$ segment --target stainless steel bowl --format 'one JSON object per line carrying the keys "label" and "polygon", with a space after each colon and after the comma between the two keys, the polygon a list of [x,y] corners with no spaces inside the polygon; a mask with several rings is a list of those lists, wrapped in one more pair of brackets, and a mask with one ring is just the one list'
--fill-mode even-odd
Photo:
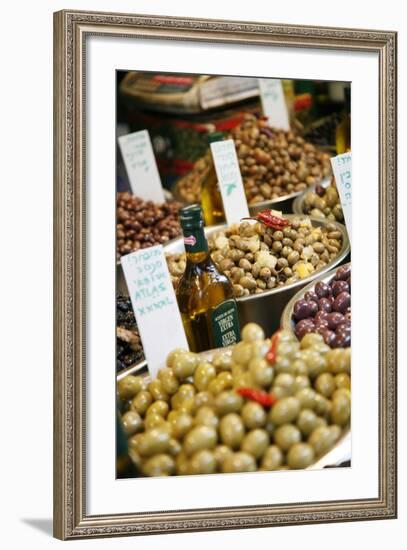
{"label": "stainless steel bowl", "polygon": [[[270,335],[279,328],[281,315],[287,303],[296,292],[312,281],[344,262],[349,253],[350,249],[349,241],[346,229],[343,225],[336,222],[330,222],[335,224],[342,235],[342,248],[337,257],[324,267],[314,272],[311,276],[290,285],[280,287],[257,294],[237,298],[238,309],[240,325],[243,326],[249,322],[254,322],[263,327],[266,335]],[[183,238],[178,238],[167,244],[164,248],[166,253],[179,253],[184,251]],[[127,295],[127,289],[123,274],[119,265],[117,276],[117,288]],[[209,227],[205,231],[206,235],[208,236],[215,232],[226,228],[226,225]],[[310,218],[315,226],[324,226],[328,222],[314,218]],[[292,214],[285,217],[290,218],[296,217]]]}
{"label": "stainless steel bowl", "polygon": [[[318,282],[323,282],[329,284],[335,276],[338,265],[335,268],[325,273],[321,276],[315,279],[300,290],[292,297],[285,307],[282,314],[281,319],[281,328],[294,332],[294,327],[295,325],[292,317],[293,313],[294,304],[299,300],[303,298],[306,292],[313,290],[315,286]],[[349,262],[342,265],[351,265]]]}
{"label": "stainless steel bowl", "polygon": [[[304,205],[305,197],[308,192],[315,192],[317,185],[313,185],[308,188],[294,198],[292,205],[292,210],[295,214],[300,215],[308,215],[304,210]],[[329,186],[330,182],[330,179],[323,180],[319,185],[325,188]]]}
{"label": "stainless steel bowl", "polygon": [[[318,470],[327,467],[332,467],[341,465],[343,463],[351,460],[351,434],[349,429],[340,439],[332,449],[307,468],[309,470]],[[126,376],[131,374],[136,375],[141,375],[149,380],[150,378],[146,369],[146,362],[144,361],[138,365],[128,368],[117,375],[117,382]],[[204,361],[212,361],[214,355],[219,349],[205,351],[199,354]],[[225,348],[221,350],[231,355],[232,351],[232,347]]]}

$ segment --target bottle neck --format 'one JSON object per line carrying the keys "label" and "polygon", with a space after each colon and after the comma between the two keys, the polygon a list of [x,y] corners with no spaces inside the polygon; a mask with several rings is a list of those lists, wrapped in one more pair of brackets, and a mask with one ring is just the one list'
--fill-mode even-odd
{"label": "bottle neck", "polygon": [[187,261],[194,263],[194,264],[204,262],[209,256],[209,250],[203,227],[197,226],[191,226],[183,228],[184,238],[184,244],[186,252]]}

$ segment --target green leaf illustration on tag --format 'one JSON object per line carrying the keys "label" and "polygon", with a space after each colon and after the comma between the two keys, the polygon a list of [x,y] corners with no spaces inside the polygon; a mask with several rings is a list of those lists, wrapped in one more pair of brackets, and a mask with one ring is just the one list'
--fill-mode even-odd
{"label": "green leaf illustration on tag", "polygon": [[231,196],[230,195],[235,188],[237,187],[235,183],[231,183],[226,185],[226,192],[227,196]]}

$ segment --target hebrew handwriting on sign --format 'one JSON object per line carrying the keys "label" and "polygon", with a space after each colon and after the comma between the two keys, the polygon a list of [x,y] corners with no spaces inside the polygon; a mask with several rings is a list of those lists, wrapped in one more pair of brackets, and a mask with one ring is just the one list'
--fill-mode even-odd
{"label": "hebrew handwriting on sign", "polygon": [[346,225],[350,241],[352,234],[352,155],[350,151],[330,159],[338,191]]}
{"label": "hebrew handwriting on sign", "polygon": [[236,152],[234,141],[230,139],[211,143],[211,150],[213,158],[224,209],[226,220],[228,224],[238,223],[244,217],[248,217],[249,213],[241,175]]}

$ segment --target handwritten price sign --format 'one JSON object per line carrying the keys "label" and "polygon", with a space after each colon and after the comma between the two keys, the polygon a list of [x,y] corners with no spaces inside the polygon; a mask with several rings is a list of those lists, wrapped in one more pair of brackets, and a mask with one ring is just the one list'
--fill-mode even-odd
{"label": "handwritten price sign", "polygon": [[226,218],[228,225],[239,222],[244,217],[249,217],[249,212],[236,152],[234,141],[230,139],[211,143],[210,145],[223,203]]}
{"label": "handwritten price sign", "polygon": [[352,154],[348,152],[330,159],[336,183],[347,228],[350,240],[351,239],[352,229]]}
{"label": "handwritten price sign", "polygon": [[149,134],[147,130],[144,130],[118,137],[118,140],[124,162],[132,191],[136,195],[146,200],[151,200],[158,203],[164,202],[165,198]]}
{"label": "handwritten price sign", "polygon": [[261,102],[264,115],[268,117],[270,125],[280,129],[288,131],[290,128],[289,116],[287,107],[282,83],[280,79],[258,79]]}
{"label": "handwritten price sign", "polygon": [[121,262],[142,342],[150,375],[155,378],[159,369],[164,365],[166,357],[172,349],[180,347],[188,350],[188,345],[166,261],[162,245],[158,245],[145,249],[136,251],[121,258]]}

